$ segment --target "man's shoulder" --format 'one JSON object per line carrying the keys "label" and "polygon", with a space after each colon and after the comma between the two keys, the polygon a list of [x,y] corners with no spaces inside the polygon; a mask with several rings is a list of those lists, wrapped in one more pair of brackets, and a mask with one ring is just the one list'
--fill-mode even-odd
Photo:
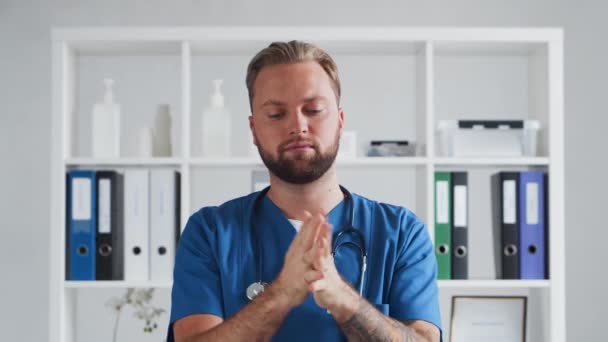
{"label": "man's shoulder", "polygon": [[404,206],[372,199],[366,197],[355,193],[353,193],[353,198],[356,207],[366,208],[374,213],[375,216],[379,215],[386,218],[401,219],[407,219],[413,221],[421,221],[415,213],[410,209]]}
{"label": "man's shoulder", "polygon": [[214,223],[222,222],[225,223],[229,221],[241,221],[241,217],[247,214],[251,207],[251,205],[259,192],[254,192],[252,193],[231,199],[217,206],[206,206],[202,207],[192,214],[191,218],[198,222],[215,225]]}
{"label": "man's shoulder", "polygon": [[[407,246],[429,246],[430,242],[429,237],[425,223],[409,208],[399,205],[379,201],[366,198],[358,195],[354,195],[355,203],[355,208],[359,208],[361,217],[358,223],[362,226],[367,224],[374,229],[375,233],[389,241],[395,241],[400,250],[405,250]],[[416,248],[411,249],[416,251]]]}

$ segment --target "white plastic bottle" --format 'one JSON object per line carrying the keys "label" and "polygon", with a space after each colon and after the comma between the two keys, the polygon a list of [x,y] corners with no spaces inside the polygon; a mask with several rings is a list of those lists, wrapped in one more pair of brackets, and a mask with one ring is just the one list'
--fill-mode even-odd
{"label": "white plastic bottle", "polygon": [[153,129],[146,125],[141,127],[140,127],[137,138],[138,155],[137,156],[141,158],[149,158],[153,156]]}
{"label": "white plastic bottle", "polygon": [[231,116],[229,111],[224,106],[224,98],[221,92],[221,86],[224,80],[213,80],[215,91],[211,96],[210,105],[204,110],[202,118],[202,129],[203,157],[229,157],[231,153]]}
{"label": "white plastic bottle", "polygon": [[158,157],[170,157],[172,152],[171,137],[171,122],[170,107],[167,103],[158,105],[156,116],[154,120],[153,143],[153,156]]}
{"label": "white plastic bottle", "polygon": [[114,103],[113,86],[114,82],[111,78],[104,79],[105,89],[104,99],[103,103],[98,103],[94,105],[93,110],[91,124],[92,122],[92,156],[96,158],[119,158],[120,154],[120,105]]}

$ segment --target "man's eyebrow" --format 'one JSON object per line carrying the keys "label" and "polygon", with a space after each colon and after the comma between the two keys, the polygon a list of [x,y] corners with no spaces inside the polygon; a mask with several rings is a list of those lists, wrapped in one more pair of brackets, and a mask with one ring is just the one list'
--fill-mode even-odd
{"label": "man's eyebrow", "polygon": [[326,100],[328,99],[324,96],[313,96],[311,97],[305,98],[304,97],[303,102],[307,103],[312,102],[316,100],[328,101]]}
{"label": "man's eyebrow", "polygon": [[264,102],[261,107],[272,106],[272,105],[277,106],[284,106],[285,104],[284,102],[273,100],[268,100]]}
{"label": "man's eyebrow", "polygon": [[[286,103],[276,100],[266,100],[261,106],[262,108],[268,106],[284,106],[287,104]],[[324,96],[311,96],[313,97],[308,97],[303,99],[303,102],[306,103],[312,102],[317,100],[326,101],[328,99]]]}

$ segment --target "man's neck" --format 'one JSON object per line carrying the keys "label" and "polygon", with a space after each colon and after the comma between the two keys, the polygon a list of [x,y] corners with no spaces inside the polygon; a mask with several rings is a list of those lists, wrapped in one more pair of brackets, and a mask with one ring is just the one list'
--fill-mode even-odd
{"label": "man's neck", "polygon": [[318,213],[327,214],[343,200],[344,196],[338,184],[334,168],[332,166],[322,177],[315,181],[307,184],[293,184],[284,182],[271,174],[270,176],[271,187],[268,193],[269,198],[282,212],[289,219],[304,220],[304,210],[312,214]]}

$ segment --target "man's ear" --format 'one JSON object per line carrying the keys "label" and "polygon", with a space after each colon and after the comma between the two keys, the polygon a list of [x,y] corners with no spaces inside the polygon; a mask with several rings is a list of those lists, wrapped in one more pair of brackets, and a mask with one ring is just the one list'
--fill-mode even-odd
{"label": "man's ear", "polygon": [[342,136],[343,129],[344,123],[344,113],[342,108],[340,107],[338,108],[339,112],[339,124],[340,136]]}
{"label": "man's ear", "polygon": [[253,140],[253,144],[257,146],[257,141],[255,131],[253,115],[248,116],[249,122],[250,131],[252,135]]}

